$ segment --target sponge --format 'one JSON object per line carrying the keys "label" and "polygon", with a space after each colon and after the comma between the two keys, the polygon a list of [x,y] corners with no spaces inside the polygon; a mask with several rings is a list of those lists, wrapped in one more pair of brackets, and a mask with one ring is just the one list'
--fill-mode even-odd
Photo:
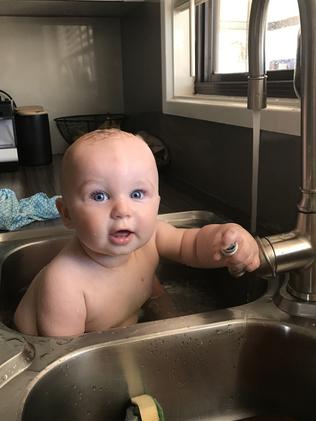
{"label": "sponge", "polygon": [[149,395],[145,394],[131,398],[131,406],[127,409],[126,414],[125,421],[165,421],[165,420],[162,408],[158,401]]}

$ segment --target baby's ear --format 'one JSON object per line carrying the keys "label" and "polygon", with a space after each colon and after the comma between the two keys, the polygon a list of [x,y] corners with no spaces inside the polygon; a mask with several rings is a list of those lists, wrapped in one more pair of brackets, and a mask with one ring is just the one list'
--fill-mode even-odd
{"label": "baby's ear", "polygon": [[59,213],[62,219],[64,224],[67,228],[71,228],[73,227],[72,224],[68,210],[62,198],[63,197],[60,197],[56,199],[56,206]]}

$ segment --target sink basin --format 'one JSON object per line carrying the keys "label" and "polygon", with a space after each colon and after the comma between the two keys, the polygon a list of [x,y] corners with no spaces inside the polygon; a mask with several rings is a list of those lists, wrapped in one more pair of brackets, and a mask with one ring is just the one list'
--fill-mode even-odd
{"label": "sink basin", "polygon": [[[231,277],[226,269],[199,269],[191,268],[165,260],[160,263],[157,271],[159,279],[164,285],[172,300],[172,313],[167,312],[159,307],[159,300],[156,305],[145,306],[141,321],[148,321],[177,316],[186,315],[239,305],[253,301],[263,295],[267,287],[267,282],[263,279],[257,278],[253,275],[246,275],[242,278],[237,280]],[[67,238],[53,238],[32,241],[12,249],[5,257],[2,262],[1,269],[0,298],[0,321],[10,327],[15,309],[34,276],[56,255],[66,242]]]}
{"label": "sink basin", "polygon": [[228,421],[249,419],[254,420],[311,420],[315,418],[314,395],[316,388],[316,336],[305,328],[280,322],[247,318],[192,327],[104,344],[93,345],[72,353],[56,361],[39,374],[28,388],[20,412],[22,421],[67,421],[72,420],[81,421],[123,421],[126,408],[130,398],[144,393],[152,395],[159,401],[164,410],[166,420],[171,421]]}
{"label": "sink basin", "polygon": [[[257,335],[256,326],[243,320],[226,322],[227,319],[236,319],[253,307],[271,302],[270,282],[250,273],[239,279],[232,278],[226,269],[194,269],[162,259],[156,272],[173,303],[173,314],[167,312],[164,304],[159,309],[159,301],[152,300],[153,305],[144,305],[141,322],[127,328],[120,328],[68,338],[46,338],[22,335],[14,330],[12,320],[15,309],[33,278],[61,249],[70,236],[70,232],[61,229],[57,232],[35,232],[30,236],[24,232],[0,236],[0,346],[7,341],[11,347],[20,344],[11,362],[9,352],[3,354],[4,363],[0,367],[5,378],[0,387],[0,417],[10,421],[64,420],[123,421],[127,403],[131,396],[146,393],[154,394],[164,407],[167,421],[204,420],[223,414],[251,415],[253,402],[245,401],[248,391],[243,388],[252,388],[255,378],[237,391],[238,370],[247,370],[242,363],[241,349],[253,353],[252,331]],[[218,222],[211,213],[168,214],[166,220],[177,226],[201,226],[207,223]],[[284,331],[274,325],[264,338],[271,337],[274,331],[281,332],[281,341],[285,341]],[[252,365],[258,360],[252,355]]]}

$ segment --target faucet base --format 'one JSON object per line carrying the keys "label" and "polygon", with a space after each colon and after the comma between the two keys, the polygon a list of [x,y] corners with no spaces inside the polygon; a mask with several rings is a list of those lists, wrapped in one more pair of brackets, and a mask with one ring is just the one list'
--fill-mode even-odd
{"label": "faucet base", "polygon": [[288,286],[286,281],[278,291],[273,300],[278,307],[283,311],[293,316],[297,316],[305,318],[316,319],[316,302],[312,302],[302,301],[292,295],[288,292]]}
{"label": "faucet base", "polygon": [[291,285],[291,281],[290,280],[287,286],[287,291],[296,299],[308,302],[316,302],[316,295],[315,293],[301,292],[297,291],[295,287],[294,289]]}

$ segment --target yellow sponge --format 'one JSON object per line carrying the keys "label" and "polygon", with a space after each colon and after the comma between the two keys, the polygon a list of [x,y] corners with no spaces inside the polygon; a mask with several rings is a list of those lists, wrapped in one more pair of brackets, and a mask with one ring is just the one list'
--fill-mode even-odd
{"label": "yellow sponge", "polygon": [[155,399],[149,395],[145,394],[134,397],[132,399],[131,397],[131,402],[138,407],[141,418],[141,421],[161,421],[161,417],[160,416],[158,407]]}

